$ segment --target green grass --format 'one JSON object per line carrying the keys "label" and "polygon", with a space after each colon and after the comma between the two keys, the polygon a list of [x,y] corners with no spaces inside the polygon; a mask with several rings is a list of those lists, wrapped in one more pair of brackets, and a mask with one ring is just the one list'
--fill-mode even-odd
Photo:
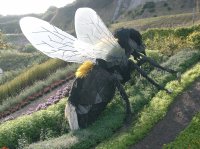
{"label": "green grass", "polygon": [[119,99],[119,95],[118,98],[114,100],[111,104],[109,104],[107,108],[103,113],[98,119],[98,120],[86,129],[81,129],[77,131],[71,132],[62,136],[57,138],[53,138],[49,140],[40,142],[41,143],[32,144],[27,148],[32,149],[38,149],[59,148],[65,148],[80,149],[84,149],[89,148],[108,138],[123,124],[124,112],[121,101]]}
{"label": "green grass", "polygon": [[16,70],[25,68],[29,66],[33,66],[31,65],[36,64],[41,61],[42,61],[42,57],[44,60],[46,56],[42,56],[41,54],[34,52],[36,53],[26,53],[20,52],[16,50],[3,50],[1,51],[0,52],[0,68],[1,68],[5,71]]}
{"label": "green grass", "polygon": [[59,68],[62,67],[66,66],[67,64],[66,62],[56,59],[49,59],[49,60],[39,65],[34,65],[36,66],[32,67],[12,80],[0,86],[0,103],[1,103],[9,97],[14,96],[21,92],[21,91],[27,87],[32,85],[35,81],[44,79],[48,76],[53,72]]}
{"label": "green grass", "polygon": [[143,109],[140,113],[138,118],[127,132],[121,133],[115,137],[113,137],[107,141],[101,144],[97,147],[95,148],[108,149],[116,149],[121,148],[119,149],[124,149],[136,143],[140,140],[145,136],[146,136],[148,132],[152,129],[155,124],[165,116],[170,105],[180,93],[181,93],[189,86],[198,78],[200,77],[200,63],[198,63],[191,69],[182,75],[180,84],[178,81],[174,81],[167,83],[166,88],[173,90],[173,94],[167,94],[166,92],[162,91],[158,92],[155,97],[154,96],[148,105],[148,106]]}
{"label": "green grass", "polygon": [[45,56],[41,54],[36,52],[32,53],[28,53],[20,52],[16,50],[0,50],[0,68],[2,68],[4,72],[5,73],[1,76],[0,77],[0,85],[1,85],[6,82],[11,80],[19,74],[23,72],[26,69],[32,67],[32,66],[43,62],[47,60],[48,58]]}
{"label": "green grass", "polygon": [[185,130],[184,130],[177,136],[175,140],[170,143],[163,146],[164,149],[180,149],[178,148],[185,149],[195,149],[200,148],[200,137],[199,139],[200,133],[200,113],[198,113],[197,115],[196,113],[196,117],[195,115],[192,120]]}

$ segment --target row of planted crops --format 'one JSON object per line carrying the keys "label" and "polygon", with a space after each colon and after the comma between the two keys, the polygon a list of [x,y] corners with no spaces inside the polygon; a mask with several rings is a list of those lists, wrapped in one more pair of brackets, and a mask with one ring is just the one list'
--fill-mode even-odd
{"label": "row of planted crops", "polygon": [[[164,117],[170,104],[172,103],[177,95],[181,93],[200,76],[200,64],[198,63],[200,59],[200,52],[198,49],[200,42],[199,38],[200,36],[200,26],[194,26],[189,28],[167,29],[152,29],[143,33],[143,38],[147,46],[148,51],[147,54],[155,59],[164,66],[172,68],[182,73],[181,78],[181,84],[176,80],[176,76],[156,70],[146,65],[144,67],[148,72],[150,77],[154,78],[158,82],[174,92],[171,95],[167,94],[163,91],[158,91],[146,80],[142,78],[135,72],[132,75],[132,79],[125,86],[126,92],[128,93],[133,113],[133,121],[131,125],[127,130],[112,136],[117,130],[123,126],[124,113],[124,107],[117,92],[114,99],[96,122],[87,128],[73,132],[69,131],[67,122],[64,116],[64,109],[67,98],[63,98],[60,102],[44,110],[6,122],[0,124],[0,147],[17,148],[42,148],[90,148],[95,146],[98,148],[126,148],[143,138],[158,121]],[[55,60],[50,60],[44,63],[45,67],[42,66],[35,70],[40,72],[34,73],[34,67],[29,76],[25,76],[25,74],[21,74],[17,77],[9,82],[0,86],[0,88],[5,85],[4,90],[0,90],[1,104],[0,106],[1,112],[5,111],[11,105],[16,105],[14,104],[7,104],[11,101],[15,102],[15,97],[21,93],[27,93],[29,88],[39,83],[34,83],[40,80],[47,80],[53,73],[55,77],[58,65],[66,70],[68,66],[62,62]],[[43,75],[41,77],[31,76],[31,74]],[[65,77],[68,72],[65,71],[61,78]],[[77,66],[73,66],[69,71],[73,71]],[[7,108],[1,108],[6,105]],[[20,80],[20,75],[22,76]]]}

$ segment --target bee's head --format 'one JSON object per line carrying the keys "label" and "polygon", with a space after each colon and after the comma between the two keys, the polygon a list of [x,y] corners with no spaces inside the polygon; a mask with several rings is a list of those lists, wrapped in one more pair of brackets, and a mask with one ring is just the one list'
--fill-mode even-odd
{"label": "bee's head", "polygon": [[136,30],[135,29],[123,28],[119,28],[121,29],[117,29],[114,33],[115,38],[117,38],[118,42],[119,43],[121,47],[125,49],[125,52],[128,57],[131,55],[134,55],[132,56],[137,57],[137,53],[139,52],[140,53],[144,53],[142,54],[146,55],[145,50],[145,46],[142,41],[142,37],[140,33]]}

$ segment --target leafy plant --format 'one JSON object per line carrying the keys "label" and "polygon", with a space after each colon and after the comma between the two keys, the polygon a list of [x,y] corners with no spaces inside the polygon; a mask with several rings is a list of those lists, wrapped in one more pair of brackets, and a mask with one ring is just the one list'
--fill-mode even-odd
{"label": "leafy plant", "polygon": [[194,48],[200,50],[200,32],[193,32],[193,33],[189,35],[187,39],[190,45]]}
{"label": "leafy plant", "polygon": [[2,33],[0,31],[0,50],[3,49],[7,49],[9,47],[8,42],[7,44],[4,40],[4,37]]}
{"label": "leafy plant", "polygon": [[24,52],[31,53],[37,50],[30,44],[27,44],[23,49]]}
{"label": "leafy plant", "polygon": [[47,137],[61,135],[61,131],[62,133],[66,133],[68,128],[65,121],[64,114],[64,110],[66,99],[64,99],[55,105],[51,106],[46,110],[42,110],[31,115],[24,116],[20,117],[15,120],[8,121],[0,125],[0,147],[6,146],[9,148],[17,148],[20,144],[23,145],[22,141],[23,142],[28,143],[39,141],[42,131],[45,131],[45,137]]}

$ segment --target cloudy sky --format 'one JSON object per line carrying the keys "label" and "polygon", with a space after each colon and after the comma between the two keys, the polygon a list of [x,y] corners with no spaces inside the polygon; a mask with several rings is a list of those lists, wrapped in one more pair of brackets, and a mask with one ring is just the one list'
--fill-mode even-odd
{"label": "cloudy sky", "polygon": [[42,13],[44,12],[51,6],[61,7],[64,6],[69,3],[71,3],[75,0],[0,0],[0,15],[15,15],[31,13]]}

